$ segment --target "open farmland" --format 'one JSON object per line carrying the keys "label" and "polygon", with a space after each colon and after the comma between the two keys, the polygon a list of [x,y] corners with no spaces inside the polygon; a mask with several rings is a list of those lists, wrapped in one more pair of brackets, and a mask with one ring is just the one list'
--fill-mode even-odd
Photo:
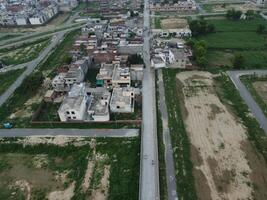
{"label": "open farmland", "polygon": [[[267,168],[266,164],[263,158],[255,151],[253,146],[248,141],[247,130],[229,108],[222,103],[215,90],[216,85],[211,74],[206,72],[191,72],[182,72],[177,74],[176,79],[171,79],[176,82],[177,91],[173,88],[172,94],[182,90],[184,92],[180,96],[181,107],[180,111],[183,117],[186,131],[190,141],[190,156],[193,163],[193,175],[198,199],[206,200],[211,199],[265,199],[267,194],[264,188],[266,188]],[[175,112],[169,114],[171,120],[173,114],[179,119],[179,113]],[[186,148],[186,142],[182,148]],[[188,163],[186,167],[190,169]],[[173,95],[168,98],[173,98]],[[175,140],[173,143],[177,143]],[[196,199],[191,197],[190,199]]]}
{"label": "open farmland", "polygon": [[75,199],[79,200],[88,199],[94,200],[117,199],[138,199],[139,157],[139,138],[113,139],[99,139],[71,138],[59,136],[54,138],[47,138],[31,137],[23,139],[18,138],[14,139],[1,139],[0,148],[0,199],[31,199],[66,200]]}
{"label": "open farmland", "polygon": [[232,67],[233,60],[235,54],[241,54],[244,58],[244,63],[242,67],[248,69],[262,68],[266,68],[267,54],[266,55],[267,43],[267,36],[266,32],[262,34],[255,32],[260,24],[267,26],[267,22],[259,16],[255,16],[254,19],[248,20],[243,20],[233,21],[225,19],[219,19],[207,20],[209,23],[214,24],[216,33],[214,33],[203,36],[196,38],[198,39],[206,41],[208,49],[207,54],[208,67],[210,68],[227,66]]}

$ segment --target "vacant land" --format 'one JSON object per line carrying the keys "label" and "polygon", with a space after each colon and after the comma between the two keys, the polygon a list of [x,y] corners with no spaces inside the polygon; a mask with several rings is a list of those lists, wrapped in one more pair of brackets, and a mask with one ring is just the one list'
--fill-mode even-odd
{"label": "vacant land", "polygon": [[225,66],[232,67],[233,58],[235,54],[240,54],[244,57],[244,61],[243,68],[266,68],[267,54],[266,55],[267,43],[267,33],[259,34],[256,31],[258,26],[261,24],[266,26],[267,22],[259,16],[255,16],[255,18],[250,20],[245,20],[233,21],[225,19],[218,19],[208,20],[208,22],[215,25],[216,32],[208,35],[197,38],[206,41],[208,48],[207,56],[208,64],[209,68],[217,67],[221,67]]}
{"label": "vacant land", "polygon": [[102,200],[109,199],[138,199],[139,161],[139,138],[113,139],[96,139],[74,138],[59,137],[53,138],[46,138],[30,137],[32,138],[7,140],[3,139],[0,144],[0,199],[47,199],[51,200],[90,199]]}
{"label": "vacant land", "polygon": [[168,19],[163,19],[160,21],[161,25],[162,28],[165,29],[169,29],[184,28],[188,26],[187,20],[186,19],[172,18],[166,18]]}
{"label": "vacant land", "polygon": [[39,40],[33,43],[27,44],[22,45],[22,46],[17,48],[14,50],[13,48],[9,49],[5,49],[0,51],[0,60],[1,60],[7,65],[15,65],[28,62],[36,58],[43,49],[49,44],[50,41],[51,40],[46,38],[46,39]]}
{"label": "vacant land", "polygon": [[[68,51],[72,48],[72,45],[79,31],[71,31],[65,38],[62,42],[52,54],[48,57],[47,61],[41,64],[34,73],[29,76],[26,80],[24,80],[20,87],[16,89],[14,93],[0,109],[0,121],[10,121],[18,126],[24,127],[29,126],[30,121],[33,114],[41,103],[42,102],[42,98],[45,93],[50,86],[51,80],[52,79],[48,77],[53,77],[58,66],[64,64],[68,55]],[[31,85],[35,88],[29,89],[27,85],[37,78],[37,82]],[[41,74],[42,77],[40,77],[40,72]]]}
{"label": "vacant land", "polygon": [[[217,96],[217,90],[222,90],[209,72],[184,72],[178,73],[175,80],[175,71],[168,71],[165,75],[165,80],[168,83],[174,82],[172,90],[167,92],[167,102],[169,113],[171,132],[179,135],[184,132],[182,139],[191,141],[185,142],[173,141],[174,135],[172,138],[174,149],[174,154],[176,162],[180,162],[180,165],[185,165],[184,170],[185,173],[178,173],[177,177],[178,183],[183,191],[194,191],[193,185],[187,186],[188,181],[195,186],[197,192],[197,196],[189,196],[185,199],[201,199],[205,200],[214,199],[266,199],[267,194],[264,188],[266,188],[267,168],[265,160],[258,152],[265,154],[260,150],[261,145],[256,144],[258,138],[262,137],[252,122],[256,131],[252,132],[251,126],[247,129],[229,106],[222,103],[221,96]],[[193,163],[193,167],[191,167],[190,162],[184,157],[176,155],[177,151],[188,155]],[[190,178],[190,173],[193,173],[194,178],[183,179],[186,175]],[[176,165],[176,170],[180,171],[181,166]],[[171,87],[166,86],[166,89],[171,90]],[[181,119],[185,123],[183,126]],[[257,152],[255,148],[260,151]]]}
{"label": "vacant land", "polygon": [[15,70],[3,73],[0,73],[0,95],[3,94],[8,87],[22,74],[25,69],[17,69],[19,70]]}

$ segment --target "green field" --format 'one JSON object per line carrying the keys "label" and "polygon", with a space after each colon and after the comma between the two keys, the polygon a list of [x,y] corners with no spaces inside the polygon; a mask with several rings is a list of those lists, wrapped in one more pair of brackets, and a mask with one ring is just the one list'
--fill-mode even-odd
{"label": "green field", "polygon": [[267,27],[267,21],[257,15],[254,19],[250,20],[245,20],[233,21],[225,19],[218,19],[206,20],[215,25],[215,32],[207,35],[198,37],[198,39],[206,41],[208,49],[207,54],[208,68],[206,69],[211,69],[226,66],[228,67],[223,69],[228,69],[232,67],[232,63],[235,55],[240,53],[244,58],[244,62],[243,67],[244,69],[267,68],[266,62],[267,60],[267,33],[259,34],[256,32],[258,25],[262,24]]}
{"label": "green field", "polygon": [[209,49],[262,49],[266,48],[267,41],[266,39],[266,35],[260,35],[255,32],[247,32],[243,31],[245,32],[218,32],[214,33],[201,37],[198,38],[198,39],[206,41],[207,45]]}
{"label": "green field", "polygon": [[[105,193],[109,200],[114,200],[121,199],[134,200],[138,200],[139,170],[139,158],[140,140],[138,136],[133,138],[113,139],[109,138],[103,139],[82,139],[82,137],[80,142],[73,138],[63,145],[45,144],[26,145],[17,142],[19,138],[13,139],[3,139],[0,143],[0,199],[12,199],[16,200],[25,199],[30,195],[32,199],[46,199],[51,192],[69,190],[70,198],[76,200],[90,199],[94,198],[97,192],[101,194]],[[108,187],[104,187],[102,181],[105,173],[105,169],[108,169],[108,177],[105,181]],[[87,171],[89,162],[92,167],[92,171],[89,175],[89,179],[85,179],[85,175]],[[21,184],[16,184],[17,181],[22,181],[29,184],[30,190],[25,186],[20,189]],[[41,138],[42,141],[53,140],[52,138]],[[89,184],[85,187],[84,181]]]}
{"label": "green field", "polygon": [[17,69],[19,70],[14,70],[3,73],[0,73],[0,95],[4,93],[7,88],[24,72],[25,69]]}

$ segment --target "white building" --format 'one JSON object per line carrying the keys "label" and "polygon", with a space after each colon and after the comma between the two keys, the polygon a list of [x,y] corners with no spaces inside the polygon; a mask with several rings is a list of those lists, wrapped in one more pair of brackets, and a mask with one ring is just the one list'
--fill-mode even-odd
{"label": "white building", "polygon": [[110,103],[110,108],[111,112],[118,113],[130,113],[134,112],[134,101],[135,96],[134,89],[130,87],[124,88],[114,88],[113,91]]}
{"label": "white building", "polygon": [[86,88],[86,92],[88,96],[88,101],[87,116],[86,120],[91,121],[97,121],[99,122],[108,121],[110,120],[109,105],[111,95],[109,91],[106,89],[102,87],[97,87],[99,88]]}
{"label": "white building", "polygon": [[76,84],[74,85],[73,85],[70,91],[64,99],[58,111],[59,116],[61,121],[68,121],[73,120],[80,121],[84,121],[86,117],[86,113],[88,97],[85,92],[85,88],[84,84]]}

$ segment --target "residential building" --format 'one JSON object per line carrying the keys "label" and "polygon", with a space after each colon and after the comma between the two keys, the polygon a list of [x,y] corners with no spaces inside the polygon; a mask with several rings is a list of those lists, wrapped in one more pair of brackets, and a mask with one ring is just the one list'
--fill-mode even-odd
{"label": "residential building", "polygon": [[89,121],[99,121],[97,122],[109,121],[110,119],[109,106],[111,94],[110,93],[106,88],[100,87],[96,87],[98,88],[86,88],[86,93],[88,96],[88,101],[87,116],[86,120]]}
{"label": "residential building", "polygon": [[64,99],[58,111],[59,116],[61,121],[65,122],[66,121],[72,121],[70,120],[77,121],[83,121],[86,119],[86,115],[88,98],[87,94],[85,92],[85,87],[84,83],[80,83],[82,84],[74,84],[71,89],[68,93],[66,97]]}
{"label": "residential building", "polygon": [[128,87],[132,84],[131,83],[130,71],[128,67],[122,68],[120,66],[116,66],[113,74],[112,81],[112,86],[113,88],[118,87]]}
{"label": "residential building", "polygon": [[122,88],[114,88],[110,102],[110,108],[111,112],[118,113],[132,113],[134,112],[134,108],[135,96],[134,89],[130,87],[126,87]]}

